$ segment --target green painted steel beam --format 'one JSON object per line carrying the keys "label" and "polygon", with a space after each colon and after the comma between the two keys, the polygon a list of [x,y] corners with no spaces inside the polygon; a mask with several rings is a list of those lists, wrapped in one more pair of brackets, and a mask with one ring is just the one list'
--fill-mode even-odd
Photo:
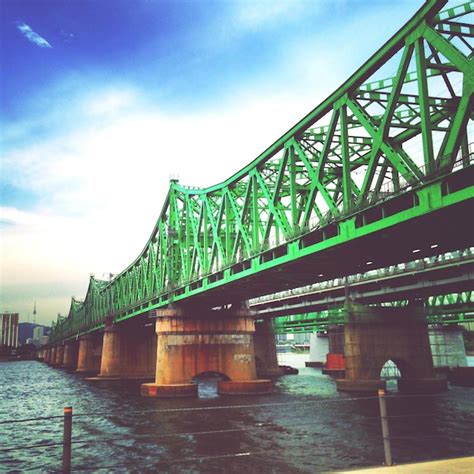
{"label": "green painted steel beam", "polygon": [[[425,303],[427,324],[459,324],[469,322],[474,322],[474,292],[470,291],[455,293],[444,295],[439,295],[427,298]],[[312,332],[324,330],[329,326],[336,324],[344,324],[347,322],[343,306],[328,310],[275,318],[274,325],[276,333],[281,334],[295,332]],[[380,307],[404,307],[412,303],[407,300],[401,300],[388,303],[381,305],[370,305]]]}

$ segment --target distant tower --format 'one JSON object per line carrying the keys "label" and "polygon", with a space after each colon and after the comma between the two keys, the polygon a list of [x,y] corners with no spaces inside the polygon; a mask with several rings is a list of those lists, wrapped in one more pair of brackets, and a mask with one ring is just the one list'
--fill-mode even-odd
{"label": "distant tower", "polygon": [[35,324],[36,320],[36,313],[37,315],[36,306],[36,300],[34,303],[33,317],[33,321]]}

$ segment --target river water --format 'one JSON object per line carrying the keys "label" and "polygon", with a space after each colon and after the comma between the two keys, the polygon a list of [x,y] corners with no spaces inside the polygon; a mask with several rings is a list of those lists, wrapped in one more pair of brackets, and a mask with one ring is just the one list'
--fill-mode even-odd
{"label": "river water", "polygon": [[[59,470],[61,465],[61,446],[30,447],[34,445],[59,443],[62,439],[62,419],[52,419],[10,424],[3,421],[62,415],[63,406],[74,406],[72,463],[74,471],[106,472],[241,473],[311,473],[383,464],[383,455],[378,400],[374,398],[354,398],[336,391],[334,382],[318,369],[303,368],[306,355],[282,354],[280,363],[301,367],[299,375],[283,376],[276,380],[274,393],[266,396],[218,396],[215,391],[215,380],[200,383],[198,399],[147,399],[140,396],[138,383],[90,382],[79,376],[33,361],[0,363],[0,472],[51,472]],[[398,463],[470,455],[474,455],[474,389],[451,386],[448,392],[437,396],[404,397],[395,393],[388,400],[388,414],[398,416],[390,420],[394,461]]]}

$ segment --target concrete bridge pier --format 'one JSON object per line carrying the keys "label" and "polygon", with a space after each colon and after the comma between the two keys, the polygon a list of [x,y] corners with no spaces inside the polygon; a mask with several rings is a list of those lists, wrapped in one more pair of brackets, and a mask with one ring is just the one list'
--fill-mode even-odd
{"label": "concrete bridge pier", "polygon": [[329,351],[329,338],[327,334],[314,332],[310,334],[310,348],[309,361],[307,361],[305,365],[308,367],[323,367],[326,362],[326,357]]}
{"label": "concrete bridge pier", "polygon": [[327,333],[328,347],[328,351],[326,355],[326,362],[322,370],[322,373],[334,377],[343,377],[345,372],[345,345],[344,341],[345,327],[342,325],[331,325],[328,329]]}
{"label": "concrete bridge pier", "polygon": [[103,337],[103,341],[100,366],[100,371],[97,377],[120,377],[120,351],[121,347],[120,340],[120,334],[118,326],[110,323],[105,326]]}
{"label": "concrete bridge pier", "polygon": [[447,389],[447,380],[443,377],[436,377],[434,370],[428,334],[428,330],[423,307],[410,306],[403,308],[389,308],[371,307],[350,303],[345,308],[347,321],[344,330],[344,345],[346,366],[345,379],[337,379],[337,389],[341,391],[372,391],[385,387],[385,381],[380,380],[380,372],[386,361],[391,360],[396,364],[401,374],[398,384],[399,391],[411,393],[426,393],[443,391]]}
{"label": "concrete bridge pier", "polygon": [[50,364],[53,368],[54,367],[57,365],[58,354],[59,350],[59,346],[57,345],[55,346],[53,346],[51,356]]}
{"label": "concrete bridge pier", "polygon": [[62,343],[60,343],[56,348],[55,360],[53,365],[56,367],[61,367],[63,363],[64,353],[64,344]]}
{"label": "concrete bridge pier", "polygon": [[100,368],[102,348],[102,332],[97,332],[80,336],[77,360],[77,367],[76,372],[80,373],[95,374],[99,372]]}
{"label": "concrete bridge pier", "polygon": [[98,375],[94,380],[101,379],[154,379],[156,367],[156,336],[153,325],[145,325],[143,319],[137,318],[136,320],[128,321],[119,324],[115,324],[111,321],[107,322],[103,337],[103,342],[100,367],[100,371]]}
{"label": "concrete bridge pier", "polygon": [[275,334],[272,319],[267,319],[255,322],[254,344],[255,352],[256,369],[259,377],[272,377],[282,375],[282,371],[278,365]]}
{"label": "concrete bridge pier", "polygon": [[142,385],[141,392],[143,396],[158,397],[184,397],[197,395],[197,384],[192,381],[196,376],[211,372],[218,373],[229,379],[218,383],[218,392],[222,394],[260,394],[270,392],[272,387],[271,380],[257,379],[255,360],[254,341],[255,323],[248,308],[235,308],[216,311],[190,308],[168,308],[157,312],[156,331],[158,338],[155,382]]}
{"label": "concrete bridge pier", "polygon": [[47,353],[47,358],[46,362],[50,365],[51,365],[53,358],[53,347],[49,347]]}
{"label": "concrete bridge pier", "polygon": [[50,357],[48,363],[49,365],[54,366],[56,362],[56,360],[57,346],[52,346],[50,350]]}
{"label": "concrete bridge pier", "polygon": [[65,342],[64,349],[64,353],[63,362],[62,366],[67,369],[77,369],[78,349],[78,342],[74,340],[70,340]]}

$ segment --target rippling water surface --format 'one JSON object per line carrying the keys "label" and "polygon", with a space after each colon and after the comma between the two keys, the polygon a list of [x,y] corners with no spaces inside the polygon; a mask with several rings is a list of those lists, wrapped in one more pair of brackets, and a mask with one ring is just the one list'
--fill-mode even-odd
{"label": "rippling water surface", "polygon": [[[275,381],[275,393],[267,396],[218,396],[215,392],[215,381],[201,382],[199,399],[147,399],[140,396],[138,383],[90,382],[77,375],[33,361],[0,363],[0,421],[61,415],[63,407],[71,405],[78,416],[73,421],[73,469],[96,472],[257,473],[310,473],[382,464],[383,450],[377,399],[353,399],[346,394],[337,393],[334,382],[318,369],[302,368],[299,375],[282,376]],[[388,401],[389,415],[411,415],[390,419],[391,435],[400,439],[393,440],[394,459],[398,463],[474,454],[474,388],[451,387],[447,393],[430,397],[407,398],[396,395]],[[61,464],[61,446],[25,448],[32,445],[58,443],[62,438],[62,419],[53,419],[12,424],[0,424],[0,472],[51,472],[59,469]],[[281,362],[302,366],[303,356],[287,355]]]}

